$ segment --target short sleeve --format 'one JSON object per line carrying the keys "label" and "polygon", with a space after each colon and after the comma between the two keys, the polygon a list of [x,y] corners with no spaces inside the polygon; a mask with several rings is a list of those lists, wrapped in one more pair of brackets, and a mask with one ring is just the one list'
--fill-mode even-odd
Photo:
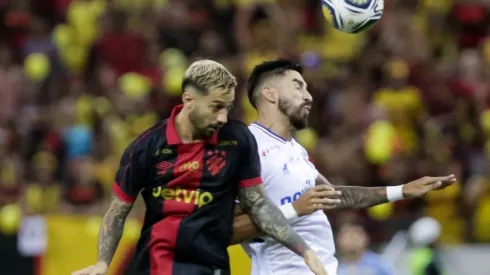
{"label": "short sleeve", "polygon": [[146,180],[146,172],[145,165],[146,159],[144,150],[138,149],[139,145],[136,141],[126,149],[121,159],[120,165],[115,178],[115,182],[113,186],[113,190],[116,196],[121,200],[128,203],[133,203],[136,199],[143,186],[143,184]]}
{"label": "short sleeve", "polygon": [[260,161],[257,144],[255,138],[248,128],[244,127],[245,131],[244,136],[244,143],[241,147],[241,164],[239,167],[239,188],[245,188],[255,186],[261,184],[262,182],[261,176]]}
{"label": "short sleeve", "polygon": [[308,161],[308,164],[312,170],[314,174],[314,178],[316,179],[319,175],[319,173],[315,166],[310,159],[306,160]]}

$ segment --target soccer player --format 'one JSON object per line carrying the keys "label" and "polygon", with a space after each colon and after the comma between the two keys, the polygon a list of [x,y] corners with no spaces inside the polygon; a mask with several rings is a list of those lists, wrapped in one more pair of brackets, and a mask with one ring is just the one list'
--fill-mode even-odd
{"label": "soccer player", "polygon": [[[422,196],[432,190],[443,188],[455,182],[454,176],[440,177],[425,177],[401,186],[368,188],[360,187],[334,186],[323,177],[309,160],[307,151],[293,139],[294,131],[306,127],[312,102],[312,98],[307,89],[307,85],[302,76],[302,67],[285,59],[262,63],[254,68],[248,81],[248,96],[251,103],[258,111],[258,121],[249,126],[257,141],[261,165],[261,173],[267,195],[278,205],[285,216],[290,219],[294,228],[307,242],[320,257],[329,274],[336,275],[338,262],[334,256],[335,248],[331,226],[325,214],[318,210],[335,209],[360,209],[395,200]],[[267,236],[261,237],[260,229],[254,225],[253,220],[247,213],[243,213],[237,207],[233,233],[233,244],[253,239],[243,245],[245,249],[252,259],[252,275],[310,274],[306,265],[294,258],[292,253]]]}
{"label": "soccer player", "polygon": [[105,274],[116,250],[123,231],[124,222],[138,194],[142,196],[146,205],[146,214],[134,257],[127,274],[170,275],[221,275],[230,274],[227,248],[231,240],[236,195],[240,198],[242,208],[246,211],[261,230],[300,256],[315,274],[322,275],[327,274],[322,264],[306,243],[291,227],[288,221],[274,203],[265,196],[260,175],[260,166],[257,147],[254,137],[243,123],[226,119],[234,100],[235,77],[219,63],[208,60],[194,62],[187,70],[183,82],[183,104],[175,107],[169,119],[162,121],[139,136],[124,152],[113,189],[115,195],[103,219],[100,231],[98,247],[98,263],[73,273],[77,275],[92,275]]}

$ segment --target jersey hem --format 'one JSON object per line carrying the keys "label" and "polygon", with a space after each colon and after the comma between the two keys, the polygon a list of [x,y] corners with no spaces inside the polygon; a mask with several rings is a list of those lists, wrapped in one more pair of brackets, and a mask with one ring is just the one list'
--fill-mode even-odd
{"label": "jersey hem", "polygon": [[246,188],[256,186],[262,184],[262,180],[261,177],[256,177],[254,178],[243,180],[240,181],[239,186],[241,188]]}
{"label": "jersey hem", "polygon": [[117,183],[114,183],[113,186],[113,191],[116,196],[122,201],[128,203],[134,203],[136,199],[136,197],[131,196],[125,193]]}

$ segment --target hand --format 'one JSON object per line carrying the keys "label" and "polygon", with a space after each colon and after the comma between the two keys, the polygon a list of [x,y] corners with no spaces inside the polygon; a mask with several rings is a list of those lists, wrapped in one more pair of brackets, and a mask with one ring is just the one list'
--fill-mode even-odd
{"label": "hand", "polygon": [[339,198],[342,192],[336,191],[333,187],[326,185],[316,185],[318,186],[311,187],[296,200],[292,204],[298,214],[298,216],[302,216],[310,214],[318,210],[323,210],[334,209],[342,202]]}
{"label": "hand", "polygon": [[429,192],[433,190],[438,190],[443,189],[457,182],[457,181],[454,175],[450,175],[443,177],[429,177],[427,176],[403,185],[403,194],[404,198],[415,198],[423,196]]}
{"label": "hand", "polygon": [[305,252],[304,257],[304,261],[306,264],[315,275],[328,275],[328,274],[325,269],[322,262],[320,261],[316,255],[312,250],[309,250]]}
{"label": "hand", "polygon": [[107,273],[108,269],[108,265],[104,262],[98,262],[98,263],[77,271],[71,273],[73,274],[70,275],[104,275]]}

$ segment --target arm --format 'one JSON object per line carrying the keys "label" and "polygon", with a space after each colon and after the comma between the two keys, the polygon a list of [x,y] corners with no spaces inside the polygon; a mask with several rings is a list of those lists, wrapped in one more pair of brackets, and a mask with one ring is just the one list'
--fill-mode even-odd
{"label": "arm", "polygon": [[332,186],[337,190],[341,192],[340,198],[341,202],[335,209],[359,209],[366,208],[388,202],[391,202],[402,199],[414,198],[423,196],[433,190],[437,190],[445,188],[455,183],[456,179],[454,175],[452,175],[441,177],[424,177],[400,186],[376,187],[339,186],[333,186],[324,176],[319,174],[316,180],[316,185],[327,185]]}
{"label": "arm", "polygon": [[265,235],[260,229],[254,222],[249,214],[242,212],[240,213],[235,212],[235,216],[233,224],[233,232],[231,244],[237,244]]}
{"label": "arm", "polygon": [[341,202],[337,207],[337,209],[359,209],[366,208],[380,204],[388,202],[386,187],[370,187],[348,186],[333,186],[323,175],[319,174],[316,180],[316,185],[326,185],[334,187],[336,190],[341,192],[340,198]]}
{"label": "arm", "polygon": [[119,169],[118,169],[113,187],[114,194],[110,204],[109,208],[105,214],[99,231],[98,248],[98,262],[94,265],[85,268],[72,273],[72,275],[106,274],[109,265],[116,251],[123,232],[125,221],[142,187],[141,183],[146,182],[148,173],[145,163],[146,156],[145,155],[146,150],[137,149],[138,143],[132,143],[125,151],[122,157]]}
{"label": "arm", "polygon": [[260,230],[288,248],[292,251],[301,256],[304,256],[305,252],[310,249],[303,239],[293,230],[288,221],[276,205],[268,198],[265,195],[264,189],[262,184],[254,186],[240,189],[239,194],[240,203],[242,207],[250,216]]}
{"label": "arm", "polygon": [[[305,192],[296,200],[293,202],[279,206],[280,210],[289,221],[299,216],[302,216],[310,214],[318,210],[336,209],[341,202],[338,198],[340,194],[338,191],[331,187],[326,185],[321,185],[310,188]],[[235,218],[233,226],[233,236],[232,241],[234,244],[249,240],[263,235],[263,232],[255,224],[251,217],[246,213],[237,205],[235,208]]]}
{"label": "arm", "polygon": [[119,242],[122,236],[125,221],[132,207],[132,203],[124,202],[117,198],[117,196],[113,196],[113,197],[108,210],[105,214],[103,218],[101,227],[99,232],[98,247],[98,262],[104,262],[108,267],[116,251]]}

